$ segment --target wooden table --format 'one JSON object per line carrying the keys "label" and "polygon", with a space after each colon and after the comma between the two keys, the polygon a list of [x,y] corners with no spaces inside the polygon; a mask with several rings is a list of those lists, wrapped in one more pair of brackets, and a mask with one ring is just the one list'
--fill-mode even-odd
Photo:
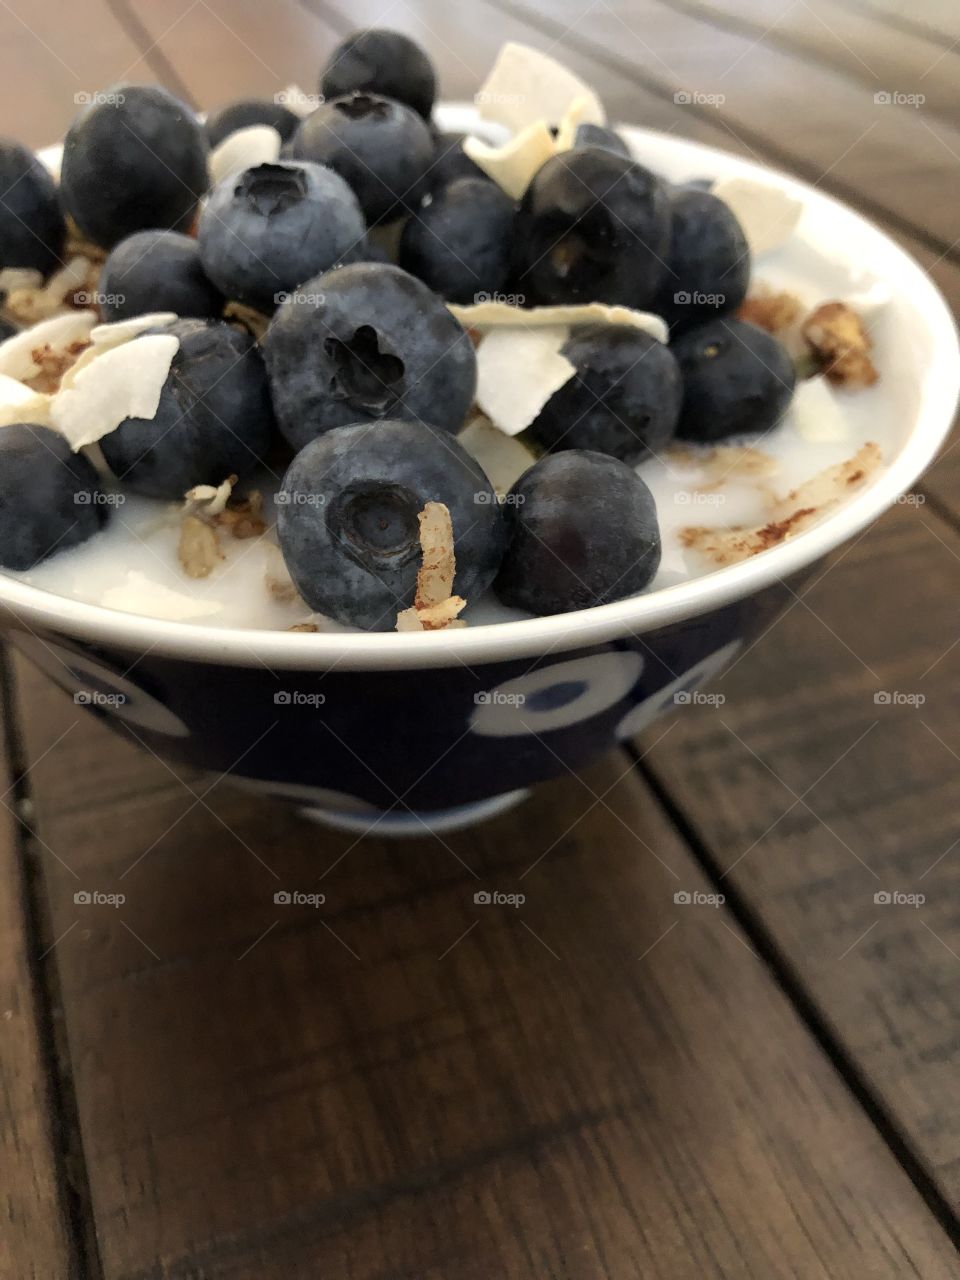
{"label": "wooden table", "polygon": [[[352,844],[222,786],[210,792],[122,742],[10,656],[3,669],[6,739],[0,916],[0,1277],[200,1280],[601,1279],[960,1277],[960,735],[956,719],[960,653],[960,449],[951,447],[908,502],[833,556],[723,681],[723,707],[694,707],[580,777],[547,786],[521,810],[447,841],[363,842],[329,872],[327,908],[273,910],[274,879],[308,885]],[[311,91],[326,51],[353,24],[378,22],[410,31],[438,60],[447,97],[472,93],[505,37],[553,49],[601,88],[613,116],[697,137],[787,168],[852,202],[891,230],[960,305],[960,14],[949,0],[471,0],[394,0],[85,0],[84,4],[0,2],[1,129],[37,146],[62,134],[79,94],[125,79],[160,81],[201,107],[297,81]],[[525,909],[477,917],[465,863],[499,885],[525,890]],[[77,888],[118,892],[125,869],[123,909],[75,907]],[[679,890],[725,894],[723,907],[676,907]],[[876,690],[923,693],[922,706],[876,705]],[[877,905],[875,893],[924,893],[922,908]],[[876,103],[882,91],[925,95],[921,108]],[[677,103],[676,92],[725,96],[722,106]]]}

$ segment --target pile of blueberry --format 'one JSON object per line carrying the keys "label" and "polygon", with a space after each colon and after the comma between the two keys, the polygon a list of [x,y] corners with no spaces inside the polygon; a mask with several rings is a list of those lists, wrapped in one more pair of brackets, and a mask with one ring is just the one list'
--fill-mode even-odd
{"label": "pile of blueberry", "polygon": [[[107,253],[100,284],[104,322],[170,310],[179,344],[154,420],[127,419],[100,444],[117,483],[134,493],[178,501],[190,487],[248,474],[267,460],[289,466],[278,507],[278,537],[291,574],[309,606],[348,625],[387,630],[412,601],[421,557],[417,515],[429,500],[447,504],[455,533],[458,593],[469,598],[491,587],[502,602],[541,615],[610,602],[643,590],[658,569],[661,539],[654,502],[635,465],[676,438],[700,443],[769,430],[792,398],[795,371],[785,351],[768,333],[732,318],[747,292],[751,262],[744,234],[729,207],[697,184],[673,188],[632,158],[615,131],[582,124],[571,149],[547,159],[516,202],[466,156],[460,136],[440,132],[432,120],[437,81],[426,53],[401,34],[373,29],[354,34],[335,50],[321,77],[322,104],[304,119],[274,102],[240,101],[200,122],[189,108],[158,87],[123,87],[86,107],[67,132],[59,187],[29,150],[9,141],[0,144],[0,266],[53,271],[63,259],[68,221]],[[577,373],[546,402],[524,437],[540,458],[499,502],[484,472],[456,438],[472,410],[478,381],[474,339],[447,306],[502,292],[517,294],[525,305],[608,303],[661,314],[671,328],[669,345],[625,324],[575,326],[562,351]],[[84,456],[71,454],[53,430],[28,423],[0,430],[0,566],[21,571],[92,535],[104,521],[107,504],[76,505],[76,491],[105,485]],[[283,140],[278,159],[236,172],[209,189],[208,152],[238,129],[269,124]],[[248,320],[251,312],[269,321],[265,334]]]}

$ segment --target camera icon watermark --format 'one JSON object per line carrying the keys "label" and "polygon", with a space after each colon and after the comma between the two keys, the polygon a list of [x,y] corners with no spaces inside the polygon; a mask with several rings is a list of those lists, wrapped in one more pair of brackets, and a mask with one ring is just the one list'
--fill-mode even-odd
{"label": "camera icon watermark", "polygon": [[79,91],[74,96],[74,103],[78,106],[99,106],[104,105],[115,106],[122,105],[126,100],[126,95],[120,91],[115,92],[95,91],[96,92]]}
{"label": "camera icon watermark", "polygon": [[879,690],[874,693],[873,700],[875,705],[901,705],[919,707],[926,703],[926,695],[918,692],[908,692]]}
{"label": "camera icon watermark", "polygon": [[279,506],[314,507],[323,507],[326,503],[326,495],[321,492],[312,492],[281,489],[274,494],[274,503]]}
{"label": "camera icon watermark", "polygon": [[325,294],[321,292],[313,292],[296,289],[292,291],[280,291],[274,294],[274,303],[278,307],[286,303],[298,305],[321,306],[325,304],[326,298]]}
{"label": "camera icon watermark", "polygon": [[925,904],[926,896],[922,893],[910,893],[899,890],[876,891],[873,896],[874,905],[898,905],[909,906],[916,909]]}
{"label": "camera icon watermark", "polygon": [[273,101],[275,105],[284,106],[298,114],[305,114],[318,108],[324,104],[326,97],[322,94],[308,94],[297,86],[291,86],[274,94]]}
{"label": "camera icon watermark", "polygon": [[118,508],[126,503],[126,494],[109,491],[93,490],[79,490],[74,492],[74,504],[81,506],[110,506]]}
{"label": "camera icon watermark", "polygon": [[499,705],[512,706],[522,706],[526,701],[526,696],[521,693],[507,693],[498,690],[482,691],[474,694],[474,703],[479,706]]}
{"label": "camera icon watermark", "polygon": [[679,705],[706,705],[716,707],[724,705],[726,701],[726,695],[716,692],[705,692],[698,690],[680,690],[673,694],[674,704]]}
{"label": "camera icon watermark", "polygon": [[275,706],[302,706],[316,709],[324,706],[326,702],[326,697],[323,693],[294,690],[279,690],[274,693],[273,700]]}
{"label": "camera icon watermark", "polygon": [[323,893],[281,890],[275,892],[273,896],[274,905],[303,905],[310,906],[316,909],[325,904],[326,898]]}
{"label": "camera icon watermark", "polygon": [[526,295],[519,293],[509,293],[480,291],[474,294],[473,303],[477,305],[492,303],[521,308],[526,305]]}
{"label": "camera icon watermark", "polygon": [[118,908],[126,902],[126,896],[122,893],[105,893],[98,890],[77,890],[73,896],[74,905],[103,905]]}
{"label": "camera icon watermark", "polygon": [[475,905],[505,905],[517,908],[523,905],[527,897],[521,893],[506,893],[499,891],[480,890],[474,893],[473,900]]}
{"label": "camera icon watermark", "polygon": [[674,504],[682,506],[707,506],[718,507],[723,505],[727,499],[726,495],[720,492],[697,490],[686,490],[680,489],[674,495]]}
{"label": "camera icon watermark", "polygon": [[676,105],[687,105],[720,107],[726,102],[726,96],[721,93],[705,93],[693,90],[679,90],[674,93],[674,101]]}
{"label": "camera icon watermark", "polygon": [[723,893],[705,893],[698,890],[692,891],[680,890],[673,893],[673,900],[676,905],[689,905],[718,907],[723,906],[726,900]]}
{"label": "camera icon watermark", "polygon": [[926,97],[923,93],[907,92],[896,90],[878,90],[873,95],[874,105],[888,105],[907,106],[918,108],[925,103]]}
{"label": "camera icon watermark", "polygon": [[106,693],[96,690],[79,690],[74,695],[74,704],[80,706],[114,708],[124,705],[127,701],[126,695],[119,693]]}

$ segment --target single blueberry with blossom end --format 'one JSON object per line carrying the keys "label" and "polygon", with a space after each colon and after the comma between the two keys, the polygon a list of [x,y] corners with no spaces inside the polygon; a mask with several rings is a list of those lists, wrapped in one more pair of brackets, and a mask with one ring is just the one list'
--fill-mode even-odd
{"label": "single blueberry with blossom end", "polygon": [[370,630],[394,630],[398,613],[413,604],[423,557],[418,516],[428,502],[444,503],[451,515],[456,563],[453,591],[469,601],[485,591],[495,575],[504,549],[503,513],[492,487],[478,463],[452,437],[424,423],[392,419],[337,428],[312,442],[297,455],[286,474],[278,500],[278,534],[286,565],[301,595],[311,608],[342,623]]}
{"label": "single blueberry with blossom end", "polygon": [[451,432],[460,430],[476,391],[476,353],[468,335],[440,298],[413,276],[394,265],[366,262],[343,266],[307,282],[277,310],[263,344],[280,431],[296,450],[327,430],[360,422],[401,417],[424,421]]}
{"label": "single blueberry with blossom end", "polygon": [[83,456],[73,453],[65,437],[47,427],[34,424],[14,424],[0,429],[0,568],[28,571],[53,555],[84,542],[100,530],[108,519],[109,507],[102,501],[101,482],[93,465]]}
{"label": "single blueberry with blossom end", "polygon": [[654,577],[660,562],[661,542],[655,502],[646,484],[629,465],[607,455],[585,450],[573,450],[544,457],[520,477],[510,492],[505,506],[508,544],[493,590],[504,604],[541,616],[573,611],[623,599],[644,589]]}
{"label": "single blueberry with blossom end", "polygon": [[344,179],[330,169],[313,163],[279,161],[253,167],[225,178],[210,194],[200,217],[199,251],[204,270],[225,296],[271,314],[286,293],[302,282],[335,265],[365,241],[366,226],[356,198]]}

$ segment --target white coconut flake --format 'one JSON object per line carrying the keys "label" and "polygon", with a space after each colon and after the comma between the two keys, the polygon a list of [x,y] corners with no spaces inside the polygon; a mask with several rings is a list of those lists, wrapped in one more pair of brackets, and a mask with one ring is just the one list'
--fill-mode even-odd
{"label": "white coconut flake", "polygon": [[536,173],[556,152],[555,139],[542,119],[524,129],[502,146],[493,146],[474,136],[468,136],[463,143],[464,153],[513,200],[520,199]]}
{"label": "white coconut flake", "polygon": [[712,188],[712,194],[724,201],[740,222],[753,256],[757,257],[779,248],[787,242],[799,222],[804,206],[778,187],[751,179],[736,177],[718,181]]}
{"label": "white coconut flake", "polygon": [[539,329],[493,329],[483,337],[477,349],[477,405],[498,430],[509,436],[516,436],[533,422],[552,395],[576,375],[576,368],[560,351],[569,336],[569,329],[563,325]]}
{"label": "white coconut flake", "polygon": [[507,435],[498,429],[485,416],[477,415],[458,434],[457,440],[480,465],[498,494],[506,494],[515,482],[536,460],[536,455],[522,442]]}
{"label": "white coconut flake", "polygon": [[825,377],[821,375],[800,382],[797,386],[790,411],[795,429],[800,436],[812,443],[845,441],[851,438],[851,429],[837,394]]}
{"label": "white coconut flake", "polygon": [[469,305],[448,304],[449,310],[465,328],[480,331],[497,328],[536,329],[558,326],[573,328],[598,324],[625,325],[642,329],[661,342],[667,342],[668,327],[660,316],[622,306],[611,306],[599,303],[580,305],[562,305],[525,308],[503,301],[487,301]]}
{"label": "white coconut flake", "polygon": [[270,125],[254,125],[231,132],[209,155],[208,168],[211,184],[216,185],[232,174],[262,164],[273,164],[279,159],[282,143],[280,133]]}
{"label": "white coconut flake", "polygon": [[53,423],[75,450],[98,441],[114,430],[129,416],[151,421],[156,414],[162,389],[179,346],[179,340],[171,333],[145,336],[107,351],[88,364],[74,376],[69,386],[61,389],[53,399],[51,414]]}
{"label": "white coconut flake", "polygon": [[602,125],[606,123],[606,114],[596,92],[555,59],[535,48],[516,42],[507,42],[502,46],[492,70],[474,100],[482,119],[499,123],[516,132],[543,120],[558,125],[576,100],[583,98],[585,103],[582,121]]}
{"label": "white coconut flake", "polygon": [[596,123],[592,118],[592,106],[589,96],[581,95],[573,101],[561,120],[554,140],[555,152],[558,153],[569,150],[574,147],[578,128],[585,123]]}
{"label": "white coconut flake", "polygon": [[92,346],[102,352],[122,344],[136,337],[148,329],[174,323],[178,318],[175,312],[158,312],[145,314],[124,320],[97,325],[89,334]]}
{"label": "white coconut flake", "polygon": [[20,381],[5,374],[0,374],[0,428],[20,423],[49,425],[51,399],[49,395],[33,390]]}
{"label": "white coconut flake", "polygon": [[65,354],[76,344],[86,345],[90,339],[90,334],[98,319],[94,311],[72,311],[43,321],[6,339],[0,346],[0,373],[23,382],[36,377],[43,372],[43,366],[33,355],[49,349],[54,355]]}
{"label": "white coconut flake", "polygon": [[225,510],[237,480],[237,476],[230,476],[218,486],[208,485],[199,485],[192,488],[185,494],[185,506],[188,510],[193,507],[200,507],[204,515],[210,517],[221,514]]}

